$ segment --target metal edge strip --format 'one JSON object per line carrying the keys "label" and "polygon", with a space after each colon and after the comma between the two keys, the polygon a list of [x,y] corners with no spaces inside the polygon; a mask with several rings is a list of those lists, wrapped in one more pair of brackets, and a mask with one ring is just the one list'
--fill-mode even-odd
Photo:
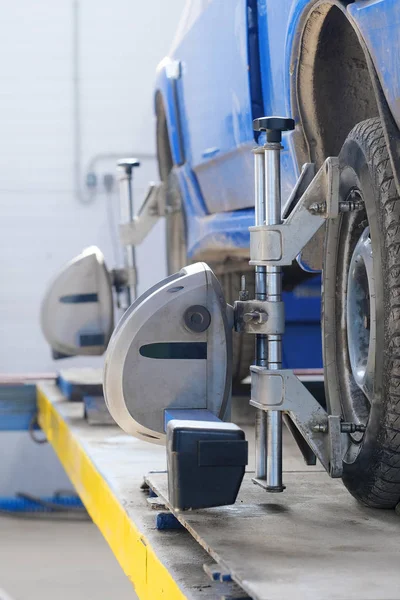
{"label": "metal edge strip", "polygon": [[37,391],[38,422],[61,462],[92,519],[103,535],[127,577],[132,583],[139,598],[155,600],[183,600],[187,599],[167,569],[161,562],[146,538],[138,529],[120,504],[109,486],[65,422],[39,385]]}

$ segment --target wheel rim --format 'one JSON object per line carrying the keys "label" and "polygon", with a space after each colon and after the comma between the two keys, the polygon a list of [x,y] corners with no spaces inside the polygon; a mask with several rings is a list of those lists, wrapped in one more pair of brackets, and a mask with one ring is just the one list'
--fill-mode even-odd
{"label": "wheel rim", "polygon": [[353,251],[348,274],[346,319],[347,338],[350,364],[352,373],[356,383],[371,404],[374,391],[376,340],[375,279],[374,281],[372,246],[369,227],[366,226]]}

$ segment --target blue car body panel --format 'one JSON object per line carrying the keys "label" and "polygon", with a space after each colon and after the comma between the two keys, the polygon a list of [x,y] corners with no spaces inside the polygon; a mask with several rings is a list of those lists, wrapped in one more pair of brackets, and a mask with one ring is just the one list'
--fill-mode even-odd
{"label": "blue car body panel", "polygon": [[322,367],[321,328],[320,322],[321,308],[321,278],[317,276],[300,284],[291,291],[283,292],[283,300],[285,304],[285,330],[282,347],[283,352],[282,363],[284,368],[291,368],[302,369]]}
{"label": "blue car body panel", "polygon": [[357,25],[367,47],[375,67],[382,89],[394,118],[398,127],[400,127],[400,73],[399,69],[400,63],[400,3],[396,0],[372,0],[368,1],[359,1],[348,6],[348,10]]}
{"label": "blue car body panel", "polygon": [[[245,255],[250,243],[248,227],[254,224],[254,191],[252,146],[264,143],[264,135],[255,135],[252,129],[252,119],[263,114],[293,115],[298,125],[301,119],[292,95],[297,86],[296,75],[304,26],[312,9],[318,4],[318,0],[193,0],[185,29],[175,42],[172,54],[159,65],[155,90],[162,95],[175,170],[179,181],[187,224],[187,247],[189,256],[195,258],[208,252],[221,253],[227,256],[241,251]],[[374,65],[386,102],[396,124],[400,128],[400,2],[396,0],[359,0],[353,1],[327,0],[342,10],[355,30],[364,50]],[[285,366],[297,367],[322,366],[320,335],[320,277],[305,285],[307,292],[300,298],[295,291],[286,293],[287,317],[286,347]],[[281,166],[283,203],[289,196],[298,177],[300,167],[295,150],[296,131],[284,134]],[[168,66],[175,62],[180,69],[178,78],[168,75]],[[306,353],[298,341],[304,332],[310,343]]]}
{"label": "blue car body panel", "polygon": [[[254,103],[258,102],[260,113],[298,116],[291,104],[291,77],[296,67],[296,49],[299,43],[302,25],[311,7],[315,4],[314,0],[197,0],[196,17],[175,46],[171,56],[160,64],[155,87],[163,97],[174,164],[181,184],[188,229],[188,253],[192,257],[204,249],[249,248],[248,226],[252,221],[250,209],[253,205],[253,165],[251,149],[255,142],[252,127]],[[385,95],[396,122],[400,126],[400,80],[397,67],[400,63],[400,3],[396,0],[359,0],[344,7],[363,40],[376,68]],[[299,172],[294,150],[294,136],[292,132],[284,136],[282,159],[282,201],[289,196]],[[259,64],[252,63],[249,42],[254,18],[257,18]],[[170,60],[180,61],[182,75],[176,80],[167,77],[167,65]],[[262,98],[254,98],[254,88],[262,90]],[[253,85],[259,78],[261,86]]]}
{"label": "blue car body panel", "polygon": [[[180,181],[187,223],[187,237],[188,253],[191,257],[208,249],[245,249],[249,247],[249,227],[254,222],[254,194],[252,146],[256,145],[251,118],[263,114],[267,105],[272,112],[272,97],[275,96],[275,113],[287,113],[284,103],[284,96],[279,89],[265,84],[261,75],[270,71],[263,61],[266,53],[260,52],[260,70],[252,78],[259,78],[269,92],[260,99],[251,94],[248,35],[250,25],[248,15],[250,4],[258,11],[260,44],[265,47],[268,35],[263,2],[252,0],[233,0],[226,2],[211,0],[174,51],[174,58],[181,63],[182,74],[177,81],[167,78],[168,58],[159,66],[156,88],[162,95],[166,109],[169,134],[176,173]],[[291,135],[285,135],[283,140],[282,165],[282,198],[289,196],[298,174],[291,147]],[[254,109],[254,102],[258,102],[258,115]]]}

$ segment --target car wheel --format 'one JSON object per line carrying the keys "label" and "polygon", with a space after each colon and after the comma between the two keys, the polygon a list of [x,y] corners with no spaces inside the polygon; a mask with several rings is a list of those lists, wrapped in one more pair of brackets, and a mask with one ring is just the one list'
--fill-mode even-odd
{"label": "car wheel", "polygon": [[[232,369],[233,377],[233,393],[241,394],[241,386],[244,379],[250,375],[250,365],[254,364],[255,350],[255,338],[253,334],[241,333],[233,331],[233,365]],[[233,270],[225,269],[226,273],[218,273],[218,278],[221,284],[227,303],[233,305],[235,301],[239,299],[239,294],[241,287],[241,276],[245,273],[246,281],[246,287],[249,292],[249,297],[254,299],[254,269],[248,270]]]}
{"label": "car wheel", "polygon": [[398,503],[400,495],[400,199],[397,192],[380,119],[374,118],[361,122],[353,128],[345,142],[339,156],[340,168],[340,201],[357,200],[363,203],[363,209],[346,213],[327,223],[325,242],[323,280],[323,339],[325,382],[328,409],[332,414],[341,415],[345,421],[365,425],[365,433],[348,434],[344,459],[343,481],[347,488],[359,500],[370,507],[391,508]]}

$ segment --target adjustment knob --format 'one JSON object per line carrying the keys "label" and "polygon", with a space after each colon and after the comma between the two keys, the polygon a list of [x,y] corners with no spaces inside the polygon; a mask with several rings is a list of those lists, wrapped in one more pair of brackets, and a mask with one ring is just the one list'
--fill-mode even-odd
{"label": "adjustment knob", "polygon": [[138,159],[131,157],[133,158],[124,158],[120,159],[117,163],[117,167],[124,170],[127,175],[128,173],[128,175],[132,173],[133,168],[138,167],[140,166],[140,162]]}
{"label": "adjustment knob", "polygon": [[271,143],[277,143],[281,142],[282,136],[282,131],[286,131],[293,130],[295,126],[295,122],[292,118],[269,116],[256,119],[253,122],[253,129],[256,131],[267,131],[267,141]]}

